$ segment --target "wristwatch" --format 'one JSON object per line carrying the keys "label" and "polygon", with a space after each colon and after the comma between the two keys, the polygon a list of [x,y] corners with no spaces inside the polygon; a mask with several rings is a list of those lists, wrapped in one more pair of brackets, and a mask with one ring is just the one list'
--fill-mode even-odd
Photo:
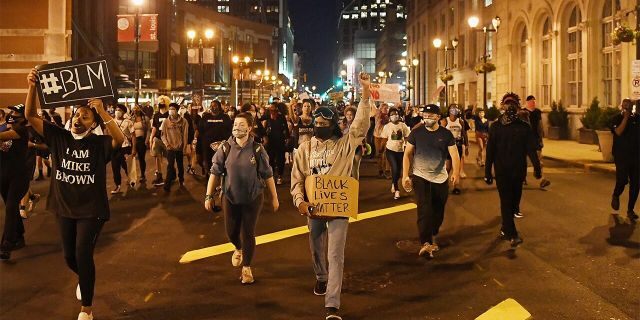
{"label": "wristwatch", "polygon": [[209,194],[208,194],[206,195],[205,196],[205,201],[207,201],[214,200],[214,196]]}

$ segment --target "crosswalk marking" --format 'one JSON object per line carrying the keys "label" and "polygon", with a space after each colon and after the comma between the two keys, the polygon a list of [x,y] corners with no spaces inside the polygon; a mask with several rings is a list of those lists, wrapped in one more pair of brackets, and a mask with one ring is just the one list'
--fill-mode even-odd
{"label": "crosswalk marking", "polygon": [[[189,251],[182,256],[179,263],[184,264],[199,260],[234,251],[235,247],[230,243],[226,243],[220,245]],[[263,235],[256,237],[256,245],[259,245],[276,241],[308,233],[309,231],[307,225],[293,228]],[[376,210],[359,214],[357,220],[350,218],[348,222],[352,223],[387,215],[411,210],[416,208],[414,202],[402,205]]]}
{"label": "crosswalk marking", "polygon": [[515,300],[510,298],[503,301],[478,317],[474,320],[527,320],[532,318],[532,315],[521,305]]}

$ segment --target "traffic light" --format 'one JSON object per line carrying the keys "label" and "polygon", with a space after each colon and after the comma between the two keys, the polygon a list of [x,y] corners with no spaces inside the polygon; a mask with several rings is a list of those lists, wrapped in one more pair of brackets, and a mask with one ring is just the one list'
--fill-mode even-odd
{"label": "traffic light", "polygon": [[341,87],[343,86],[343,82],[341,78],[339,78],[336,82],[336,87]]}

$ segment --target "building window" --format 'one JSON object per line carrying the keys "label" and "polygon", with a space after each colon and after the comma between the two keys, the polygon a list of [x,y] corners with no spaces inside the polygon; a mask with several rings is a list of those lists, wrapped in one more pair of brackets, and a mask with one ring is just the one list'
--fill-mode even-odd
{"label": "building window", "polygon": [[528,42],[527,40],[528,36],[526,27],[524,28],[521,35],[520,40],[520,48],[519,52],[520,66],[520,84],[521,96],[527,96],[527,46]]}
{"label": "building window", "polygon": [[217,11],[223,13],[229,13],[230,11],[229,6],[217,6]]}
{"label": "building window", "polygon": [[493,1],[494,0],[484,0],[485,7],[490,7],[488,6],[492,5]]}
{"label": "building window", "polygon": [[602,36],[601,51],[603,55],[602,66],[602,75],[604,102],[606,106],[618,106],[621,100],[621,45],[613,45],[609,36],[619,21],[615,17],[616,13],[621,9],[619,0],[606,0],[604,6],[601,23]]}
{"label": "building window", "polygon": [[467,65],[467,63],[465,60],[465,36],[461,35],[459,39],[459,42],[457,47],[455,53],[458,59],[457,58],[458,62],[457,68],[461,68]]}
{"label": "building window", "polygon": [[568,82],[569,104],[573,106],[582,106],[582,42],[581,31],[579,26],[581,19],[581,15],[578,7],[576,5],[573,9],[570,15],[567,31],[567,44]]}
{"label": "building window", "polygon": [[542,34],[542,51],[541,49],[542,80],[541,88],[542,92],[542,101],[543,105],[548,106],[551,104],[551,40],[552,36],[551,23],[549,18],[547,18],[544,24]]}
{"label": "building window", "polygon": [[359,43],[355,45],[355,55],[356,59],[375,59],[376,55],[376,51],[375,44],[373,43]]}

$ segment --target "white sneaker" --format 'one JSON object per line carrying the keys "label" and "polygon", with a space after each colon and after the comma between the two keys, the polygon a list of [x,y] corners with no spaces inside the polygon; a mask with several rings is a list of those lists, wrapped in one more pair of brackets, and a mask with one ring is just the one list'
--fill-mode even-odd
{"label": "white sneaker", "polygon": [[461,172],[460,173],[460,178],[466,178],[467,176],[465,172],[463,171]]}
{"label": "white sneaker", "polygon": [[78,283],[76,290],[76,297],[78,301],[81,301],[82,299],[81,292],[79,284]]}
{"label": "white sneaker", "polygon": [[419,256],[426,256],[429,258],[433,258],[433,252],[435,251],[435,247],[427,242],[425,242],[419,252]]}
{"label": "white sneaker", "polygon": [[111,194],[117,194],[121,193],[120,188],[120,186],[117,186],[112,192],[111,190]]}
{"label": "white sneaker", "polygon": [[41,195],[39,194],[34,194],[32,195],[33,199],[30,199],[29,202],[28,211],[31,212],[35,209],[36,205],[39,201],[41,197]]}
{"label": "white sneaker", "polygon": [[29,213],[26,208],[25,206],[20,205],[20,207],[19,212],[22,219],[28,219],[29,217]]}
{"label": "white sneaker", "polygon": [[234,267],[239,267],[242,263],[243,259],[242,250],[235,250],[232,256],[231,262]]}
{"label": "white sneaker", "polygon": [[88,314],[85,312],[80,312],[77,319],[80,320],[93,320],[93,314]]}
{"label": "white sneaker", "polygon": [[242,270],[241,279],[241,283],[244,284],[250,284],[254,283],[254,278],[250,267],[243,267]]}
{"label": "white sneaker", "polygon": [[400,199],[400,191],[395,191],[394,196],[394,200],[396,200]]}

